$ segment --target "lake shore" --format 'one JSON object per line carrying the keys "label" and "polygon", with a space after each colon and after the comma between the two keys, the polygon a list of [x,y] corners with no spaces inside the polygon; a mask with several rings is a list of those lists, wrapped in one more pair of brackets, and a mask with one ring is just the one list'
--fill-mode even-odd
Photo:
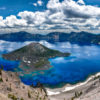
{"label": "lake shore", "polygon": [[[91,94],[93,90],[95,90],[96,88],[96,92],[97,91],[97,87],[94,88],[93,86],[96,85],[100,86],[100,82],[99,84],[100,80],[100,72],[94,75],[89,76],[84,82],[81,82],[74,85],[68,84],[61,88],[52,89],[48,88],[46,88],[47,92],[48,95],[50,100],[72,100],[72,98],[76,99],[81,100],[92,100],[90,99],[78,99],[78,97],[76,98],[75,97],[75,93],[83,93],[81,94],[83,95],[79,96],[79,98],[82,97],[84,94],[84,98],[85,98],[85,95]],[[89,88],[89,92],[85,92],[88,91]],[[95,94],[98,95],[98,93]],[[91,93],[90,91],[91,89]]]}

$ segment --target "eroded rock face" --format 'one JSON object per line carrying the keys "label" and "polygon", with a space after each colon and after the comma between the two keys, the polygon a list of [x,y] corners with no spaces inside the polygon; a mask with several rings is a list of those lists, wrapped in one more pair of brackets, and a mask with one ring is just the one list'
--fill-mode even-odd
{"label": "eroded rock face", "polygon": [[[42,87],[36,88],[29,86],[23,84],[18,77],[17,73],[9,72],[2,71],[2,74],[0,74],[0,79],[2,79],[2,81],[0,81],[0,100],[48,100],[47,94],[46,93]],[[15,99],[12,99],[13,98]]]}
{"label": "eroded rock face", "polygon": [[63,57],[68,56],[71,54],[69,53],[63,53],[56,50],[53,50],[46,47],[38,43],[32,43],[24,47],[19,49],[7,54],[3,54],[2,56],[4,56],[2,57],[8,60],[18,61],[22,62],[20,64],[21,69],[22,68],[25,66],[30,67],[26,70],[28,71],[33,70],[46,70],[51,67],[50,63],[49,63],[48,59],[54,57],[61,56]]}

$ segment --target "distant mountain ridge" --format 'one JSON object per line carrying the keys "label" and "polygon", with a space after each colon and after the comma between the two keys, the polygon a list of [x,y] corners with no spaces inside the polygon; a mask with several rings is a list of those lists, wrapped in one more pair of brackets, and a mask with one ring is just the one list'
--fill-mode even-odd
{"label": "distant mountain ridge", "polygon": [[25,32],[14,32],[16,33],[4,34],[0,34],[0,40],[2,40],[14,42],[18,42],[31,41],[37,41],[44,40],[51,43],[60,42],[69,42],[73,44],[86,45],[92,45],[90,44],[100,45],[100,34],[96,35],[98,34],[93,34],[85,32],[77,32],[79,33],[75,32],[71,32],[69,35],[69,33],[55,32],[50,33],[45,35],[37,34],[33,34]]}

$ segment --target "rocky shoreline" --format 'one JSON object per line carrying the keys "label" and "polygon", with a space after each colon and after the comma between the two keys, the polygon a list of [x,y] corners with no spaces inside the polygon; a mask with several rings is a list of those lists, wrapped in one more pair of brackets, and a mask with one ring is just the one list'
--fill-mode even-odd
{"label": "rocky shoreline", "polygon": [[61,88],[54,89],[50,89],[42,86],[37,87],[37,88],[32,86],[28,86],[22,83],[19,78],[17,73],[15,72],[9,72],[11,71],[6,72],[0,69],[0,100],[99,100],[100,94],[100,73],[98,73],[89,77],[86,81],[73,85],[68,84],[65,86]]}
{"label": "rocky shoreline", "polygon": [[52,100],[99,100],[100,94],[100,73],[96,73],[98,74],[92,75],[85,81],[80,83],[78,83],[74,85],[72,85],[68,84],[61,88],[53,89],[46,88],[48,95],[49,99]]}

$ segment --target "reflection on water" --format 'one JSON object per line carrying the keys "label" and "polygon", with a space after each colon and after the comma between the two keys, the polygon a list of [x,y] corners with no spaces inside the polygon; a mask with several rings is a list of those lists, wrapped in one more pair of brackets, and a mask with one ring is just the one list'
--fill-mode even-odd
{"label": "reflection on water", "polygon": [[[70,52],[71,54],[71,56],[69,57],[60,57],[49,59],[50,62],[53,67],[51,69],[44,71],[39,71],[35,72],[33,71],[29,73],[31,74],[25,74],[22,76],[20,76],[21,80],[26,84],[30,84],[34,83],[35,86],[37,82],[40,82],[46,85],[48,84],[51,85],[57,85],[61,83],[70,83],[72,84],[81,81],[85,80],[88,76],[88,75],[93,74],[99,72],[100,72],[100,47],[98,46],[83,46],[73,45],[67,42],[63,43],[61,43],[51,44],[45,41],[40,41],[40,43],[50,48],[62,51],[63,52]],[[18,44],[18,47],[14,47],[15,43],[12,43],[3,41],[3,44],[1,43],[0,45],[4,45],[0,47],[2,47],[0,52],[6,51],[10,49],[11,50],[13,50],[23,46],[30,43],[30,42],[21,43],[16,43],[16,45]],[[13,63],[12,66],[14,66],[17,64]],[[4,62],[1,59],[0,63]],[[9,65],[8,62],[7,64]],[[9,67],[8,65],[7,67]],[[8,44],[10,45],[7,45]]]}
{"label": "reflection on water", "polygon": [[0,68],[2,68],[6,71],[15,71],[16,69],[16,67],[17,69],[20,63],[19,61],[10,61],[3,59],[0,55]]}

